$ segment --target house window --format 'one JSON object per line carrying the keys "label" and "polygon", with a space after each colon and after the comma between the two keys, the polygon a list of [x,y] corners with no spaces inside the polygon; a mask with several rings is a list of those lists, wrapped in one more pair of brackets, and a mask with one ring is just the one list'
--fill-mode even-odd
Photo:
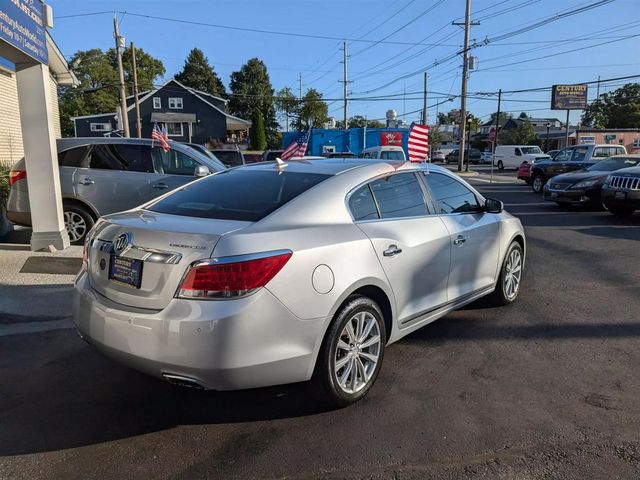
{"label": "house window", "polygon": [[168,136],[172,136],[176,137],[179,136],[183,136],[183,124],[178,122],[167,122],[166,124],[167,132]]}
{"label": "house window", "polygon": [[161,97],[153,97],[153,108],[156,109],[161,109],[162,107]]}
{"label": "house window", "polygon": [[95,132],[107,132],[112,130],[111,124],[109,123],[90,123],[90,131]]}
{"label": "house window", "polygon": [[169,109],[182,109],[183,107],[183,99],[181,98],[169,98],[168,103],[169,101]]}

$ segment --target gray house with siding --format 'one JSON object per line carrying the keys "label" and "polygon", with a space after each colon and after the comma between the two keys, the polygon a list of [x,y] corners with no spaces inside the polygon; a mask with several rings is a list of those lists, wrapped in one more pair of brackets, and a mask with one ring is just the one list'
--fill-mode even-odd
{"label": "gray house with siding", "polygon": [[[225,112],[226,100],[186,86],[172,78],[163,85],[153,90],[139,93],[140,112],[143,138],[150,138],[154,123],[166,127],[170,140],[203,144],[216,142],[225,143],[230,134],[236,134],[236,137],[245,136],[252,122],[234,116]],[[112,112],[72,118],[76,137],[107,136],[119,132],[118,112]],[[127,98],[127,113],[132,137],[136,136],[135,99],[133,95]]]}

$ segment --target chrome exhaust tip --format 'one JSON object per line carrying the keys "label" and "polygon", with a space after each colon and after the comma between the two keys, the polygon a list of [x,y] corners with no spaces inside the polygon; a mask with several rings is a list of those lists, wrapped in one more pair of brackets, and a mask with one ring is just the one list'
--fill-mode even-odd
{"label": "chrome exhaust tip", "polygon": [[195,389],[200,390],[204,390],[205,388],[199,382],[192,378],[184,376],[171,374],[166,374],[166,373],[162,376],[170,383],[182,387]]}

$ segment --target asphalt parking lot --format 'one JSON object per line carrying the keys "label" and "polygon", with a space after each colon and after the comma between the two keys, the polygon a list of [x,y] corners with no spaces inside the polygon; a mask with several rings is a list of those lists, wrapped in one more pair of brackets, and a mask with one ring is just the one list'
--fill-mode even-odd
{"label": "asphalt parking lot", "polygon": [[562,208],[546,203],[521,182],[510,182],[514,172],[497,172],[499,183],[488,183],[485,166],[481,176],[470,179],[485,195],[503,200],[510,212],[520,217],[528,233],[527,265],[519,299],[511,307],[491,308],[479,302],[429,325],[388,348],[379,379],[370,394],[358,404],[342,410],[324,411],[304,384],[240,392],[201,392],[181,389],[137,373],[104,358],[67,329],[32,334],[0,336],[0,478],[330,478],[515,478],[530,479],[640,478],[640,213],[623,220],[604,212]]}

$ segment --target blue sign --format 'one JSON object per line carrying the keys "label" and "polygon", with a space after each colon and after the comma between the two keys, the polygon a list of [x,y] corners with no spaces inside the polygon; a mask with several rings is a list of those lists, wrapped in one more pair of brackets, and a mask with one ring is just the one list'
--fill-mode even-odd
{"label": "blue sign", "polygon": [[44,3],[40,0],[0,0],[0,41],[5,41],[42,64],[48,64],[48,54],[46,44],[46,33],[44,21]]}

